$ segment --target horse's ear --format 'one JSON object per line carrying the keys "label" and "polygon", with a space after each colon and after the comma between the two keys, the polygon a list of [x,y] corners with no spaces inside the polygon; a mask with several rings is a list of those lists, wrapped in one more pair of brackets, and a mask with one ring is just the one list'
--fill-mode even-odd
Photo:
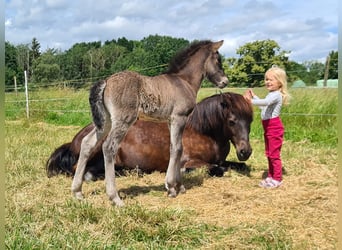
{"label": "horse's ear", "polygon": [[212,49],[214,52],[218,51],[218,50],[222,45],[224,41],[225,40],[220,40],[222,41],[214,42],[212,45]]}

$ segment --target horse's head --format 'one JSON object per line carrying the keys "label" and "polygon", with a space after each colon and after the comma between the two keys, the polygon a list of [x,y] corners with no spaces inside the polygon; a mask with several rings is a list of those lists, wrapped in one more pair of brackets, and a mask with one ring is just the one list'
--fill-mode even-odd
{"label": "horse's head", "polygon": [[214,42],[208,45],[209,47],[209,51],[210,55],[207,58],[205,65],[206,76],[209,81],[213,83],[218,87],[220,88],[224,88],[228,83],[228,79],[224,72],[222,65],[221,57],[218,51],[218,50],[222,45],[224,41],[223,40],[218,42]]}
{"label": "horse's head", "polygon": [[230,140],[235,147],[237,156],[240,161],[245,161],[251,156],[252,150],[249,140],[250,127],[253,120],[253,110],[251,104],[245,100],[245,99],[242,95],[231,93],[224,93],[222,99],[221,104],[224,109],[226,108],[226,118],[224,130],[224,133],[227,133]]}
{"label": "horse's head", "polygon": [[221,94],[217,94],[206,98],[197,104],[193,111],[189,116],[187,126],[188,126],[194,129],[198,132],[214,138],[222,147],[226,146],[228,141],[231,141],[235,147],[238,159],[242,161],[246,161],[252,153],[252,149],[249,140],[250,127],[253,120],[253,110],[252,106],[242,95],[234,93],[225,93]]}

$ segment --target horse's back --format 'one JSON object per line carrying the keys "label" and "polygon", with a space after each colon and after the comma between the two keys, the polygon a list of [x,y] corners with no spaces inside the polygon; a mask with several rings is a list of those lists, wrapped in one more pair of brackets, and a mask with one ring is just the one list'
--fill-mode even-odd
{"label": "horse's back", "polygon": [[141,76],[137,73],[132,71],[123,71],[114,74],[110,76],[106,79],[106,86],[103,94],[104,102],[108,104],[108,100],[112,104],[116,104],[123,105],[124,103],[128,103],[137,102],[137,97],[139,94],[142,84],[142,80]]}

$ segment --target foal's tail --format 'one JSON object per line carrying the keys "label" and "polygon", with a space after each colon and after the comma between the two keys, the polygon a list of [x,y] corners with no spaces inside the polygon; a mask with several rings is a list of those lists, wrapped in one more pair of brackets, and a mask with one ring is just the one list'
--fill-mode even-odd
{"label": "foal's tail", "polygon": [[51,177],[60,174],[65,174],[69,176],[73,176],[75,171],[72,167],[77,163],[78,159],[78,155],[77,155],[70,149],[71,143],[65,143],[59,147],[52,153],[47,162],[46,165],[47,176],[50,178]]}
{"label": "foal's tail", "polygon": [[89,101],[91,108],[92,115],[94,124],[98,130],[103,130],[104,125],[105,121],[106,113],[103,101],[103,93],[106,85],[106,81],[102,80],[100,81],[99,81],[93,85],[90,91]]}

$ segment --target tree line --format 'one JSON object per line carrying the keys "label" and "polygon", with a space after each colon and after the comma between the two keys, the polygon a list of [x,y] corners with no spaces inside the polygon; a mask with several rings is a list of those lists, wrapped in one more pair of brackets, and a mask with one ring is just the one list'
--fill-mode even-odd
{"label": "tree line", "polygon": [[[14,77],[20,87],[24,82],[24,71],[27,72],[29,83],[39,86],[46,86],[50,83],[61,82],[69,82],[71,86],[77,88],[108,76],[116,72],[127,70],[133,70],[151,76],[160,74],[166,70],[169,62],[177,52],[192,42],[182,38],[174,38],[169,36],[151,35],[139,41],[129,40],[124,37],[103,42],[99,41],[77,43],[65,52],[55,48],[48,48],[42,53],[38,39],[33,38],[31,44],[24,44],[14,45],[7,41],[5,43],[5,87],[14,87]],[[290,83],[296,80],[301,80],[310,85],[315,84],[317,80],[323,79],[326,67],[328,66],[330,79],[337,79],[338,52],[332,51],[326,57],[330,57],[329,66],[314,60],[302,63],[297,63],[288,59],[289,51],[283,51],[275,40],[264,40],[247,43],[236,50],[237,57],[228,58],[222,57],[223,67],[229,78],[231,86],[244,87],[257,87],[263,85],[264,72],[274,64],[283,67],[287,71]],[[202,87],[211,86],[206,80]]]}

